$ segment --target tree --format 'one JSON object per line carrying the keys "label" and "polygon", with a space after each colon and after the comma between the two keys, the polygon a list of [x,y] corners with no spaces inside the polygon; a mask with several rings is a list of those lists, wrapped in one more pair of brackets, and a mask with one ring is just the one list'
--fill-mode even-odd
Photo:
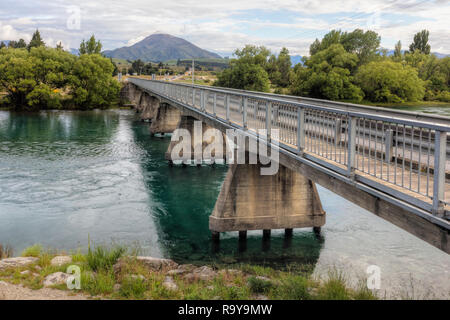
{"label": "tree", "polygon": [[5,48],[6,48],[6,44],[2,41],[0,43],[0,49]]}
{"label": "tree", "polygon": [[96,41],[95,37],[93,34],[90,39],[87,42],[83,39],[80,45],[79,51],[80,55],[87,54],[100,54],[102,49],[102,45],[100,41]]}
{"label": "tree", "polygon": [[19,40],[16,45],[15,48],[26,48],[27,46],[26,41],[25,43],[24,39],[19,39]]}
{"label": "tree", "polygon": [[279,80],[277,84],[282,87],[288,87],[289,85],[290,76],[291,68],[291,60],[288,49],[283,47],[278,56],[277,61],[278,70],[280,74],[280,76]]}
{"label": "tree", "polygon": [[333,30],[326,34],[320,42],[317,38],[310,46],[310,54],[311,56],[322,50],[324,50],[335,44],[341,44],[347,52],[356,54],[359,60],[358,64],[361,65],[373,59],[379,49],[381,38],[376,32],[370,30],[365,32],[360,29],[356,29],[350,33],[337,30]]}
{"label": "tree", "polygon": [[394,58],[401,59],[402,55],[402,51],[401,50],[402,48],[401,41],[398,41],[396,45],[395,44],[394,57],[396,57]]}
{"label": "tree", "polygon": [[56,45],[56,49],[59,50],[63,50],[63,46],[61,41]]}
{"label": "tree", "polygon": [[334,100],[343,100],[341,99],[360,101],[364,96],[360,88],[354,85],[351,74],[355,69],[358,62],[358,58],[356,54],[346,52],[344,48],[341,44],[334,44],[326,49],[318,52],[305,61],[305,66],[298,65],[294,70],[293,81],[290,88],[291,93],[297,95],[304,95],[319,98],[324,98]]}
{"label": "tree", "polygon": [[68,80],[75,57],[66,52],[41,46],[33,48],[29,51],[21,49],[8,50],[0,53],[0,84],[8,93],[7,100],[18,109],[31,110],[53,108],[59,108],[61,105],[61,99],[60,88],[64,88],[68,84]]}
{"label": "tree", "polygon": [[28,45],[28,50],[31,50],[31,48],[39,47],[41,46],[45,46],[45,44],[41,37],[39,30],[37,29],[33,35],[31,40],[29,44]]}
{"label": "tree", "polygon": [[247,90],[268,92],[270,86],[269,76],[266,70],[268,64],[267,59],[270,54],[270,51],[264,47],[261,47],[246,45],[242,50],[237,49],[234,54],[238,58],[230,60],[230,67],[218,74],[218,78],[214,84],[216,86],[234,88]]}
{"label": "tree", "polygon": [[[8,48],[16,48],[17,44],[17,42],[13,40],[11,40],[8,44]],[[1,43],[0,46],[1,48]]]}
{"label": "tree", "polygon": [[120,89],[120,85],[115,79],[111,77],[114,67],[108,58],[103,57],[99,54],[82,54],[76,61],[73,66],[71,79],[70,80],[71,94],[73,97],[73,101],[77,107],[84,109],[104,108],[109,106],[117,97]]}
{"label": "tree", "polygon": [[145,64],[142,60],[138,59],[139,60],[135,60],[132,64],[132,68],[136,73],[141,74],[142,74],[142,69],[144,68]]}
{"label": "tree", "polygon": [[412,53],[417,50],[418,50],[422,53],[426,54],[430,54],[431,48],[429,44],[428,45],[429,35],[429,31],[427,30],[422,30],[414,35],[414,39],[409,48],[409,51]]}
{"label": "tree", "polygon": [[372,62],[361,67],[354,78],[356,82],[364,92],[366,97],[371,101],[376,102],[384,102],[395,103],[409,101],[417,101],[423,99],[425,91],[424,82],[418,76],[417,70],[407,65],[406,66],[401,63],[388,60],[379,62]]}

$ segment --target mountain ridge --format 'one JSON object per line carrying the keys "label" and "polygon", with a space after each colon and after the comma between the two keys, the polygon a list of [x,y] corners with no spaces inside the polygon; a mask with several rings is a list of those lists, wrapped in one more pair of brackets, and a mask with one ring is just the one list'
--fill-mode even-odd
{"label": "mountain ridge", "polygon": [[221,56],[215,53],[202,49],[195,45],[184,39],[167,34],[157,33],[149,36],[131,46],[123,47],[113,50],[107,50],[102,53],[108,57],[130,60],[135,60],[140,59],[147,62],[157,62],[178,59],[201,58],[222,58]]}

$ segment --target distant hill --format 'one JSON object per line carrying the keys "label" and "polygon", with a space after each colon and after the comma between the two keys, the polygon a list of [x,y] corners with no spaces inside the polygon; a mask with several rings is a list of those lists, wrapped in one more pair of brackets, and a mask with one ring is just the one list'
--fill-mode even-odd
{"label": "distant hill", "polygon": [[217,54],[204,50],[183,39],[166,34],[154,34],[129,47],[124,47],[117,49],[104,51],[103,54],[108,57],[130,60],[135,60],[139,59],[146,61],[157,62],[171,60],[195,58],[222,58]]}
{"label": "distant hill", "polygon": [[[433,52],[431,53],[437,56],[437,58],[444,58],[448,56],[450,56],[449,54],[445,54],[437,52]],[[388,56],[390,56],[394,55],[394,50],[388,50],[387,53]],[[405,50],[401,50],[402,53],[404,53],[407,51]]]}

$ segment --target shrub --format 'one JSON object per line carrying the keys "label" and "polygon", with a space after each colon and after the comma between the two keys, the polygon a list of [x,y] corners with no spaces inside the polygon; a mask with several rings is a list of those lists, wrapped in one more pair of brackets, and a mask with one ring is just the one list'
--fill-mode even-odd
{"label": "shrub", "polygon": [[24,257],[39,257],[41,254],[43,249],[41,245],[40,244],[36,244],[34,245],[29,247],[23,250],[21,255]]}

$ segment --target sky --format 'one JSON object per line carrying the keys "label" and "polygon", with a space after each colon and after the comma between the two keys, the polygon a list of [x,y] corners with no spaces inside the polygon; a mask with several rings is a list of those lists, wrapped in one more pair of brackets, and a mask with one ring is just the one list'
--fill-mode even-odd
{"label": "sky", "polygon": [[257,0],[157,0],[129,0],[125,1],[105,0],[86,0],[76,1],[54,0],[50,1],[32,0],[0,0],[0,40],[17,40],[21,38],[29,41],[34,30],[38,27],[47,45],[55,46],[60,40],[65,48],[78,48],[82,39],[88,39],[93,33],[102,43],[105,50],[131,45],[154,33],[165,33],[181,37],[203,48],[228,57],[234,50],[247,44],[264,45],[276,53],[283,47],[287,47],[292,55],[308,55],[309,46],[316,38],[320,38],[330,30],[335,29],[351,31],[357,28],[376,31],[381,37],[381,46],[391,50],[399,39],[402,43],[403,49],[407,49],[415,33],[423,29],[430,30],[430,42],[433,52],[450,54],[450,0]]}

